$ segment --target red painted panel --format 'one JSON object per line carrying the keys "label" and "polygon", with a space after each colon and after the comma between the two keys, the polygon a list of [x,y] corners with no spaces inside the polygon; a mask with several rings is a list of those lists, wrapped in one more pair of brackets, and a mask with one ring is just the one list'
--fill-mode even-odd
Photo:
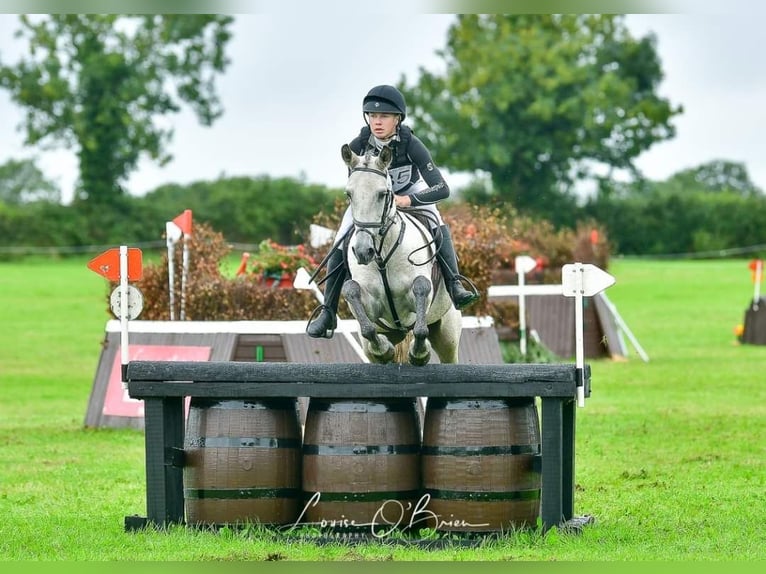
{"label": "red painted panel", "polygon": [[[127,390],[122,388],[121,375],[121,353],[118,345],[110,374],[102,414],[106,415],[132,417],[144,417],[144,404],[142,400],[134,399],[129,396]],[[190,346],[150,345],[130,344],[128,353],[130,361],[140,360],[153,361],[209,361],[212,347],[208,346]]]}

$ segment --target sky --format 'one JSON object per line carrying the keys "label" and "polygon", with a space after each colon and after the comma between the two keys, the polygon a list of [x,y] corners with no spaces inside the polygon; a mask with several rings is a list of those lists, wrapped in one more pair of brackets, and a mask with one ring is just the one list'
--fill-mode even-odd
{"label": "sky", "polygon": [[[404,74],[409,84],[414,84],[422,67],[432,72],[444,71],[444,63],[437,53],[446,44],[446,33],[455,16],[451,14],[344,13],[317,11],[302,19],[284,13],[236,15],[229,51],[231,65],[216,83],[226,113],[210,127],[201,127],[188,109],[167,119],[176,131],[169,150],[175,159],[163,168],[143,159],[125,186],[131,194],[141,195],[165,183],[187,183],[227,176],[294,177],[335,188],[343,188],[347,174],[339,152],[341,145],[351,140],[362,126],[361,99],[373,85],[398,82]],[[678,133],[673,140],[655,145],[639,157],[636,165],[651,179],[664,179],[678,171],[718,159],[744,163],[754,183],[766,192],[766,162],[763,141],[766,130],[766,60],[763,56],[761,19],[741,13],[698,13],[690,14],[629,14],[625,20],[634,37],[653,32],[665,77],[658,93],[685,108],[674,120]],[[23,147],[23,135],[16,128],[23,118],[21,109],[0,89],[0,163],[34,156],[47,177],[60,185],[65,203],[71,199],[77,174],[77,159],[71,150],[43,151]],[[0,60],[14,63],[24,46],[12,37],[18,26],[18,15],[0,13]],[[470,174],[446,173],[453,189],[467,182]]]}

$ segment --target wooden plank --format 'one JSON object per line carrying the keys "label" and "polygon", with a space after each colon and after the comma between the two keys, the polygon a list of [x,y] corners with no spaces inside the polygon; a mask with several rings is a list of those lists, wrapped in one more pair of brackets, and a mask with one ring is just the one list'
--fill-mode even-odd
{"label": "wooden plank", "polygon": [[128,380],[135,381],[255,382],[299,382],[335,383],[341,381],[370,384],[375,383],[420,383],[427,381],[462,383],[469,386],[478,382],[489,382],[512,383],[529,382],[574,383],[576,379],[574,364],[502,364],[480,365],[453,364],[449,365],[433,364],[419,367],[396,364],[370,364],[362,366],[355,363],[322,364],[274,363],[201,362],[181,361],[173,362],[161,361],[132,361],[128,366]]}
{"label": "wooden plank", "polygon": [[575,479],[575,451],[576,405],[575,400],[562,401],[562,467],[563,471],[562,478],[562,514],[565,521],[573,518],[574,514]]}
{"label": "wooden plank", "polygon": [[[524,396],[559,397],[575,397],[576,378],[574,365],[526,364],[479,365],[428,365],[421,367],[402,365],[316,364],[273,363],[210,363],[134,361],[128,365],[129,393],[136,398],[155,396],[203,396],[221,398],[248,396],[337,397],[358,398],[407,397],[520,397]],[[585,365],[586,397],[590,394],[590,366]]]}
{"label": "wooden plank", "polygon": [[344,336],[336,332],[332,339],[318,339],[310,337],[306,334],[286,334],[280,335],[286,351],[287,362],[312,364],[347,363],[362,363],[362,360],[354,350]]}
{"label": "wooden plank", "polygon": [[487,327],[483,328],[465,328],[462,330],[459,350],[459,362],[467,364],[500,364],[504,363],[497,333],[493,327]]}
{"label": "wooden plank", "polygon": [[129,395],[134,398],[191,396],[224,399],[247,397],[312,397],[353,399],[358,398],[458,397],[467,398],[546,397],[571,398],[575,393],[575,383],[528,381],[506,382],[414,382],[374,383],[362,384],[358,381],[305,383],[284,381],[280,382],[235,382],[217,381],[213,382],[171,381],[134,381],[128,383]]}
{"label": "wooden plank", "polygon": [[542,482],[541,517],[544,531],[563,522],[563,485],[564,481],[563,464],[563,420],[562,401],[543,397],[541,414]]}
{"label": "wooden plank", "polygon": [[184,514],[183,483],[183,469],[167,463],[167,454],[170,449],[183,449],[184,423],[183,402],[181,398],[148,398],[146,402],[146,428],[145,433],[147,500],[147,517],[156,525],[164,525],[183,522]]}

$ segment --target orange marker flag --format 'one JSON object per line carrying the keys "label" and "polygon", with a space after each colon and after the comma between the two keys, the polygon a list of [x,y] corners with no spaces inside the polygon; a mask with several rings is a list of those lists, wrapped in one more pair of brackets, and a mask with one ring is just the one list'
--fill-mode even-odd
{"label": "orange marker flag", "polygon": [[[102,253],[94,258],[87,264],[88,268],[109,280],[115,282],[120,280],[120,255],[119,248],[112,248]],[[142,253],[140,249],[136,248],[128,248],[127,252],[128,262],[128,281],[138,281],[143,277],[142,264]]]}
{"label": "orange marker flag", "polygon": [[177,225],[182,231],[186,235],[192,235],[192,211],[188,209],[173,219],[173,223]]}
{"label": "orange marker flag", "polygon": [[245,274],[246,270],[247,262],[250,256],[249,252],[244,252],[242,255],[240,264],[236,272],[236,276],[240,276]]}

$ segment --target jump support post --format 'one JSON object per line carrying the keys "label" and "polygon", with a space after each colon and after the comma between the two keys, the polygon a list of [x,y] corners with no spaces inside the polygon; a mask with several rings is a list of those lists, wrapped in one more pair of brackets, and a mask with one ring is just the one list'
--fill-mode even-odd
{"label": "jump support post", "polygon": [[[498,364],[494,365],[436,364],[418,367],[395,364],[380,365],[340,363],[330,364],[211,362],[131,361],[126,369],[130,397],[145,400],[146,517],[128,516],[125,522],[126,529],[184,523],[183,477],[184,397],[201,397],[222,399],[288,397],[367,399],[422,397],[496,399],[522,397],[540,397],[542,467],[541,517],[544,530],[577,522],[574,513],[575,421],[578,375],[575,364]],[[585,397],[590,396],[590,368],[585,364],[584,373]]]}

